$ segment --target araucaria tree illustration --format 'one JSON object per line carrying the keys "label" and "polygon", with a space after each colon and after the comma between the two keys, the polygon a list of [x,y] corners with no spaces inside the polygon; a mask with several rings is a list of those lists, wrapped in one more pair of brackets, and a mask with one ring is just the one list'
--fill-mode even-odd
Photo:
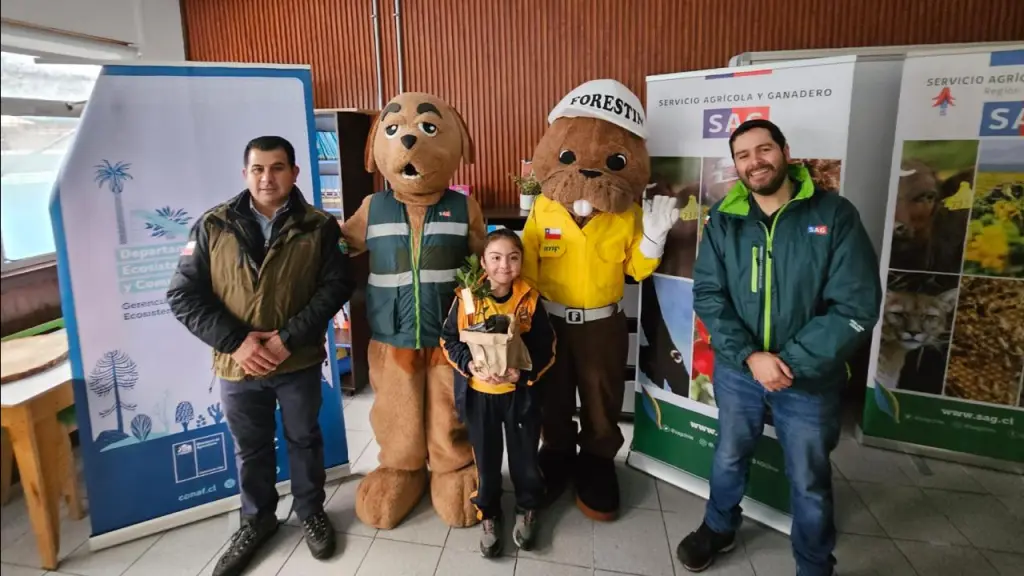
{"label": "araucaria tree illustration", "polygon": [[131,163],[119,162],[112,164],[107,160],[102,160],[102,163],[95,166],[96,171],[95,180],[101,188],[106,185],[114,196],[116,219],[118,231],[119,245],[127,245],[127,233],[123,206],[121,197],[124,187],[124,181],[133,178],[127,171],[131,167]]}
{"label": "araucaria tree illustration", "polygon": [[175,421],[183,426],[183,431],[187,431],[189,424],[193,419],[195,415],[194,413],[194,409],[191,403],[187,401],[183,401],[178,404],[175,411]]}
{"label": "araucaria tree illustration", "polygon": [[125,353],[119,350],[114,350],[104,353],[95,365],[87,381],[88,389],[100,398],[113,397],[113,404],[98,414],[104,418],[112,414],[116,414],[116,429],[104,431],[97,438],[97,443],[105,445],[129,437],[125,430],[124,411],[135,411],[137,406],[124,400],[121,394],[126,390],[132,390],[138,381],[138,368],[134,361]]}

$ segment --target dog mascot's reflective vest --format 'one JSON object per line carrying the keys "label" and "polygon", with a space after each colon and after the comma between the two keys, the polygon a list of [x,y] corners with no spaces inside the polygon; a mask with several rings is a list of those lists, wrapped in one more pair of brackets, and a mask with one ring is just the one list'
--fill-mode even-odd
{"label": "dog mascot's reflective vest", "polygon": [[415,253],[411,250],[410,228],[404,205],[395,199],[392,191],[373,196],[369,209],[366,236],[366,244],[369,251],[369,275],[367,293],[367,315],[373,339],[395,347],[415,349],[437,346],[441,335],[441,328],[450,308],[456,286],[455,273],[469,255],[468,236],[468,213],[466,196],[448,189],[438,203],[427,209],[421,238]]}

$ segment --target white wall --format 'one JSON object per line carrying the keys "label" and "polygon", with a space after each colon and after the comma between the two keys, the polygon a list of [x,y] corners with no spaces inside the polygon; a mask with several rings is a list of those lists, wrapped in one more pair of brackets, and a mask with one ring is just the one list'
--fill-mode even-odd
{"label": "white wall", "polygon": [[6,23],[15,25],[20,23],[57,32],[63,32],[127,43],[136,47],[141,58],[148,60],[171,61],[185,60],[185,51],[179,0],[0,0],[0,13]]}

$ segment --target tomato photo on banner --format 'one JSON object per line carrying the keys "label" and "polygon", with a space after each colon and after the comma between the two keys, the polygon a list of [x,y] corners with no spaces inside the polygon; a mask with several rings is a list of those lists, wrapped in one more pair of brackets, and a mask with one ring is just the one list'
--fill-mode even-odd
{"label": "tomato photo on banner", "polygon": [[694,334],[692,358],[692,376],[689,393],[689,399],[716,407],[712,383],[714,371],[714,355],[711,345],[709,333],[701,320],[695,316],[694,325]]}

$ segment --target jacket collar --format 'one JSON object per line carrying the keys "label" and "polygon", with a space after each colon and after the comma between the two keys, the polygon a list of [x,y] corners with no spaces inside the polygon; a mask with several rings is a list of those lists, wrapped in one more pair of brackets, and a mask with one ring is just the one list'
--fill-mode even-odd
{"label": "jacket collar", "polygon": [[[511,295],[509,302],[517,303],[519,301],[530,294],[533,289],[526,281],[521,278],[517,278],[512,285]],[[457,287],[455,290],[455,295],[457,300],[461,301],[463,297],[462,287]],[[480,282],[487,282],[487,276],[485,275],[481,278]],[[462,310],[461,305],[458,309]]]}
{"label": "jacket collar", "polygon": [[[236,216],[251,218],[255,217],[252,210],[252,198],[251,193],[247,190],[243,190],[241,193],[229,201],[229,211],[233,212]],[[298,215],[305,214],[309,206],[300,190],[297,186],[293,186],[284,209],[280,215]]]}
{"label": "jacket collar", "polygon": [[[748,217],[750,210],[749,200],[750,192],[742,181],[738,181],[729,191],[718,207],[718,211],[724,214],[741,217]],[[815,194],[814,183],[807,168],[801,164],[791,164],[788,168],[788,176],[799,186],[791,202],[809,199]]]}

